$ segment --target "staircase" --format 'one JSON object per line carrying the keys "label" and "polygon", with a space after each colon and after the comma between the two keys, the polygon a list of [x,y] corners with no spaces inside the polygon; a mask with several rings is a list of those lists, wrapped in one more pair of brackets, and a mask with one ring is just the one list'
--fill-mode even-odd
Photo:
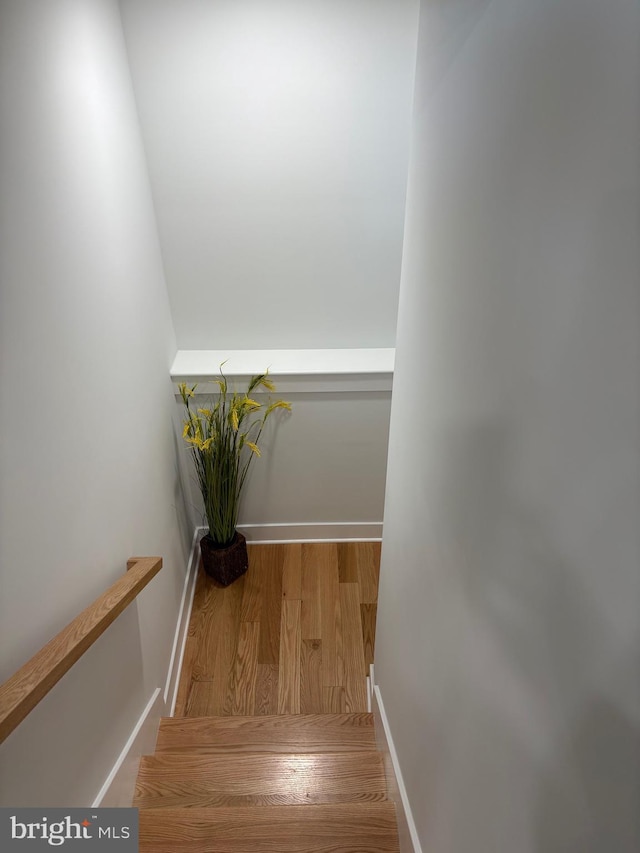
{"label": "staircase", "polygon": [[388,801],[382,757],[376,748],[372,714],[363,713],[240,717],[164,718],[161,723],[154,756],[142,757],[133,805],[140,809],[140,853],[332,853],[399,853],[394,803]]}

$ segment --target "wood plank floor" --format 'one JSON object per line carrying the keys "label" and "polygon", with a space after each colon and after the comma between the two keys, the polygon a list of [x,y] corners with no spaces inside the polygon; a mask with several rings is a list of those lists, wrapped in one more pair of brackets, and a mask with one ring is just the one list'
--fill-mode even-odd
{"label": "wood plank floor", "polygon": [[160,808],[140,811],[140,849],[146,851],[171,851],[175,853],[306,853],[314,849],[335,853],[399,853],[394,805],[388,802],[254,807],[232,807],[176,809]]}
{"label": "wood plank floor", "polygon": [[362,712],[367,710],[365,679],[373,659],[380,555],[380,543],[313,543],[249,545],[249,572],[229,587],[223,589],[199,570],[175,712],[176,716],[307,714]]}
{"label": "wood plank floor", "polygon": [[138,808],[212,807],[250,805],[281,805],[384,801],[388,798],[382,755],[376,751],[351,752],[290,754],[242,753],[210,755],[167,754],[142,757],[137,782],[135,804]]}
{"label": "wood plank floor", "polygon": [[372,713],[342,714],[203,717],[163,718],[160,723],[155,752],[155,756],[168,754],[209,755],[248,752],[286,753],[293,754],[374,751],[377,747]]}

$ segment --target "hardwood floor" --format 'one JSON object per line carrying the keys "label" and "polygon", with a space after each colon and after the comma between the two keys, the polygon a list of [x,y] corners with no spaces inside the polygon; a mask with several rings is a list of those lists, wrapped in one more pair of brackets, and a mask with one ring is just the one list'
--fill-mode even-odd
{"label": "hardwood floor", "polygon": [[133,806],[140,809],[140,853],[356,853],[399,853],[395,808],[388,798],[383,758],[376,745],[373,715],[369,713],[338,714],[166,718],[161,721],[155,756],[142,757]]}
{"label": "hardwood floor", "polygon": [[185,808],[253,805],[257,806],[386,801],[387,793],[382,755],[376,751],[353,753],[349,752],[290,754],[254,753],[245,752],[232,754],[204,755],[167,754],[141,757],[136,793],[136,807],[141,808]]}
{"label": "hardwood floor", "polygon": [[176,708],[175,716],[306,714],[365,712],[367,708],[365,678],[373,660],[380,551],[380,543],[311,543],[286,545],[249,545],[249,572],[226,589],[219,586],[199,570]]}
{"label": "hardwood floor", "polygon": [[225,589],[199,571],[174,717],[161,720],[155,755],[141,758],[133,805],[140,809],[140,853],[329,853],[399,853],[395,808],[388,796],[383,756],[377,748],[373,715],[366,712],[365,678],[374,652],[380,546],[374,543],[249,546],[250,567],[246,575]]}

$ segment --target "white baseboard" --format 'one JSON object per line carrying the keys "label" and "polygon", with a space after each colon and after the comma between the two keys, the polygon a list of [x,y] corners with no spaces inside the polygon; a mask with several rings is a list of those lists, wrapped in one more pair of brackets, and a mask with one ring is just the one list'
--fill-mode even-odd
{"label": "white baseboard", "polygon": [[91,807],[130,807],[132,803],[140,756],[154,752],[159,722],[165,710],[165,704],[162,695],[162,690],[158,687],[153,693],[106,780]]}
{"label": "white baseboard", "polygon": [[194,595],[199,561],[199,540],[203,532],[201,528],[196,528],[193,535],[190,555],[184,582],[182,597],[165,687],[164,694],[165,705],[170,709],[170,715],[173,716],[179,683]]}
{"label": "white baseboard", "polygon": [[[194,533],[172,648],[164,691],[160,687],[156,688],[95,800],[92,807],[130,807],[132,802],[140,757],[154,752],[160,718],[169,712],[173,716],[177,694],[193,600],[199,560],[199,541],[202,531],[197,528]],[[171,706],[167,703],[171,696]]]}
{"label": "white baseboard", "polygon": [[423,853],[413,818],[391,732],[385,710],[379,686],[375,684],[373,665],[370,669],[370,682],[373,686],[372,699],[372,707],[377,745],[383,755],[389,800],[390,799],[395,803],[400,847],[400,853]]}
{"label": "white baseboard", "polygon": [[238,526],[239,531],[245,535],[247,542],[253,544],[315,542],[340,542],[381,541],[382,535],[382,522],[336,522],[332,523],[320,522],[318,523],[281,523],[259,524],[243,524]]}

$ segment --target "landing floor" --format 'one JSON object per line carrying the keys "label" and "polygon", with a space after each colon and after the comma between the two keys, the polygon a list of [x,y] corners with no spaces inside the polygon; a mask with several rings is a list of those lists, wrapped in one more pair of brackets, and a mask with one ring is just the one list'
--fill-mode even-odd
{"label": "landing floor", "polygon": [[380,552],[380,543],[249,545],[249,571],[228,588],[221,587],[199,571],[175,714],[181,716],[362,712],[367,710],[365,678],[373,658]]}

